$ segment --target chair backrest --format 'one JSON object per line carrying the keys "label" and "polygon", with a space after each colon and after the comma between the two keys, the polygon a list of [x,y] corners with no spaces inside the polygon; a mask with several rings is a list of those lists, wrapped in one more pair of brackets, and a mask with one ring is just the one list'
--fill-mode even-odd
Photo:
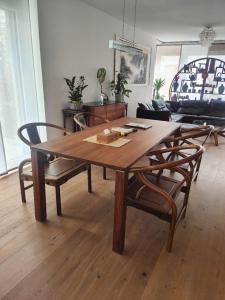
{"label": "chair backrest", "polygon": [[[203,147],[199,145],[191,144],[192,145],[178,146],[170,148],[165,148],[156,150],[149,153],[148,154],[149,157],[154,156],[156,156],[158,161],[156,164],[146,166],[136,167],[130,169],[131,172],[140,173],[156,171],[161,171],[165,169],[170,170],[176,170],[185,177],[188,176],[192,176],[193,174],[194,169],[201,157],[204,151]],[[187,172],[188,172],[188,174],[182,171],[182,165],[187,164],[185,163],[189,164],[190,168]],[[162,155],[167,154],[174,157],[173,160],[168,160]],[[187,154],[187,150],[193,150],[191,154]]]}
{"label": "chair backrest", "polygon": [[181,144],[188,143],[186,144],[191,144],[193,143],[188,140],[193,139],[195,139],[201,137],[205,137],[205,138],[202,142],[202,147],[212,132],[214,128],[214,126],[210,125],[201,125],[203,126],[198,126],[194,127],[186,128],[185,127],[181,128],[181,135],[179,136],[174,137],[170,137],[165,140],[165,142],[181,142]]}
{"label": "chair backrest", "polygon": [[89,127],[88,120],[91,117],[99,119],[102,123],[106,123],[110,121],[106,119],[101,116],[92,113],[86,112],[82,112],[75,115],[74,118],[75,123],[79,126],[80,130],[84,130]]}
{"label": "chair backrest", "polygon": [[[22,126],[18,129],[17,133],[19,137],[23,142],[29,146],[41,143],[41,141],[40,136],[38,131],[38,127],[42,126],[43,127],[49,127],[54,128],[61,131],[66,134],[68,134],[71,132],[66,129],[57,125],[43,122],[37,122],[33,123],[28,123]],[[27,134],[29,139],[26,138],[24,134],[24,130],[26,130]]]}

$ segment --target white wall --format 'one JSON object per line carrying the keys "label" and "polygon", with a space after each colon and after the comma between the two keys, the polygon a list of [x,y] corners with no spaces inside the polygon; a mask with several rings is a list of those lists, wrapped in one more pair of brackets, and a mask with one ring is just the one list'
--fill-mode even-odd
{"label": "white wall", "polygon": [[[96,78],[96,72],[99,67],[105,67],[107,70],[107,82],[111,81],[113,77],[113,50],[108,48],[108,43],[109,39],[113,39],[114,33],[120,34],[122,25],[120,21],[115,19],[108,15],[78,0],[38,0],[40,39],[45,99],[46,113],[47,121],[58,124],[62,124],[62,108],[67,104],[67,89],[63,79],[65,77],[72,77],[72,75],[84,75],[89,86],[84,92],[83,102],[95,101],[99,92],[99,88]],[[134,116],[136,111],[137,102],[151,98],[151,88],[150,85],[146,87],[130,87],[133,91],[132,95],[129,100],[129,107],[128,114]],[[153,45],[153,39],[146,33],[137,30],[137,42],[147,46]],[[153,63],[150,67],[153,68]]]}

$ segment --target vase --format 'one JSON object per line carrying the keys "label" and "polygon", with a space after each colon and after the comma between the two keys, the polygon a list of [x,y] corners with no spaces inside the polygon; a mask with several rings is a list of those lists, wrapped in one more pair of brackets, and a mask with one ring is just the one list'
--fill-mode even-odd
{"label": "vase", "polygon": [[124,95],[122,94],[115,94],[115,102],[124,102]]}
{"label": "vase", "polygon": [[174,92],[176,92],[179,86],[179,85],[178,81],[175,81],[173,85]]}
{"label": "vase", "polygon": [[188,88],[188,84],[186,83],[182,86],[182,90],[185,94],[187,92]]}
{"label": "vase", "polygon": [[218,89],[219,94],[221,94],[221,96],[224,92],[225,88],[223,84],[221,85],[220,86]]}

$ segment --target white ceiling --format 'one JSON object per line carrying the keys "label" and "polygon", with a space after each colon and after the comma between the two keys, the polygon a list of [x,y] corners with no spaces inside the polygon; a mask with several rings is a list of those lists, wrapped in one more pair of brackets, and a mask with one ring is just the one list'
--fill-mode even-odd
{"label": "white ceiling", "polygon": [[[217,39],[225,39],[225,0],[138,0],[137,17],[137,27],[138,27],[148,32],[153,36],[163,41],[178,41],[185,40],[183,41],[198,40],[198,35],[205,25],[212,25],[217,33]],[[82,1],[98,9],[103,11],[116,18],[121,20],[122,18],[123,0],[84,0]],[[133,25],[134,4],[135,0],[126,0],[126,22]]]}

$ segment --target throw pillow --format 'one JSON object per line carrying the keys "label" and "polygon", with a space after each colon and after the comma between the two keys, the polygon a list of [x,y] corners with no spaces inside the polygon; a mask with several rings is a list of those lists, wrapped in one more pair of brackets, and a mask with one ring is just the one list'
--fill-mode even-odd
{"label": "throw pillow", "polygon": [[161,99],[157,100],[153,100],[152,103],[155,110],[160,111],[169,111],[169,110],[166,105],[165,101]]}

